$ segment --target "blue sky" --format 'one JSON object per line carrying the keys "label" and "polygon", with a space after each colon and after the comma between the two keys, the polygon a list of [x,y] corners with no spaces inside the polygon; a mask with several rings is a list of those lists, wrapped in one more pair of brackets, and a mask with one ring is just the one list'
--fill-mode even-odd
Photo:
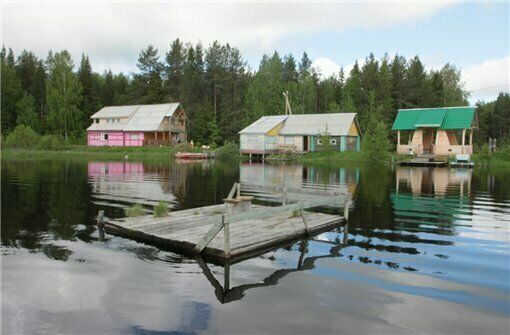
{"label": "blue sky", "polygon": [[371,51],[379,58],[388,53],[391,57],[396,53],[409,57],[418,54],[428,68],[438,68],[450,61],[462,70],[466,89],[472,90],[471,102],[494,99],[499,91],[508,91],[510,54],[509,2],[476,3],[472,2],[435,2],[415,1],[387,2],[294,2],[158,2],[144,1],[124,3],[78,2],[62,2],[2,3],[2,44],[19,52],[23,49],[29,49],[44,58],[49,50],[68,49],[77,63],[83,51],[88,54],[95,69],[100,72],[109,69],[127,72],[134,71],[138,52],[149,44],[155,44],[163,57],[173,39],[178,38],[195,43],[200,41],[206,46],[215,39],[239,47],[250,68],[257,68],[262,55],[277,50],[281,55],[292,53],[298,59],[305,50],[324,75],[337,71],[341,65],[348,70],[356,60],[362,61]]}
{"label": "blue sky", "polygon": [[[488,59],[505,57],[509,55],[509,8],[508,3],[481,4],[477,3],[464,3],[439,11],[431,17],[406,23],[393,27],[377,29],[364,29],[360,28],[338,33],[332,32],[321,32],[317,34],[305,36],[291,36],[282,41],[280,50],[285,50],[296,54],[305,48],[313,59],[327,55],[338,64],[350,64],[355,59],[363,59],[371,52],[378,56],[382,56],[385,52],[402,54],[410,56],[417,54],[429,63],[442,64],[446,62],[452,62],[460,66],[464,66],[481,62]],[[256,62],[255,58],[249,62]]]}

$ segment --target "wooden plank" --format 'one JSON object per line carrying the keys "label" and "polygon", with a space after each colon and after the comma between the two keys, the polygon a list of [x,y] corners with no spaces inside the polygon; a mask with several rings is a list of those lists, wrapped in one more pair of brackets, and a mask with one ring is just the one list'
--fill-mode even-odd
{"label": "wooden plank", "polygon": [[224,254],[226,259],[228,259],[230,256],[230,233],[229,222],[227,221],[225,221],[225,217],[223,216],[224,225],[223,227],[224,235],[223,240],[224,238]]}
{"label": "wooden plank", "polygon": [[225,218],[226,217],[222,216],[222,221],[215,224],[214,225],[207,233],[196,245],[193,252],[200,253],[219,232],[223,227]]}
{"label": "wooden plank", "polygon": [[237,183],[238,185],[237,181],[233,186],[227,197],[227,199],[232,199],[236,191],[237,187]]}

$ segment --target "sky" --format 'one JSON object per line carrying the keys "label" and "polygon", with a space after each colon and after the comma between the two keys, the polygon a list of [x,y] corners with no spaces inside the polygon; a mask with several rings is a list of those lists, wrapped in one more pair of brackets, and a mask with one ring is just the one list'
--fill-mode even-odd
{"label": "sky", "polygon": [[171,41],[177,38],[206,46],[215,40],[238,47],[248,65],[256,70],[263,54],[272,54],[276,49],[281,55],[292,53],[298,60],[305,51],[324,77],[336,72],[342,67],[348,71],[356,61],[362,62],[372,52],[378,58],[400,54],[409,58],[418,54],[428,69],[438,69],[449,62],[461,69],[466,90],[471,91],[470,104],[480,100],[489,101],[495,99],[498,93],[510,91],[510,2],[407,1],[335,2],[271,2],[263,1],[183,2],[153,1],[109,2],[89,1],[17,2],[1,1],[1,39],[4,46],[12,48],[16,54],[25,48],[44,58],[50,49],[56,51],[67,49],[77,65],[83,52],[88,55],[95,71],[136,72],[136,62],[139,52],[151,43],[159,49],[161,58],[168,51]]}

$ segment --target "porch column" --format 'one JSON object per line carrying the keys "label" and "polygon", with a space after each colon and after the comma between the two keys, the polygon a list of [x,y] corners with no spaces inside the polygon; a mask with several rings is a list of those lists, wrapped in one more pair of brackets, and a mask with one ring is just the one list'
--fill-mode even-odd
{"label": "porch column", "polygon": [[471,128],[470,131],[469,145],[472,146],[473,144],[473,128]]}
{"label": "porch column", "polygon": [[400,130],[398,130],[397,133],[397,145],[399,146],[401,141],[400,134]]}
{"label": "porch column", "polygon": [[466,129],[463,129],[462,134],[462,153],[463,155],[465,151],[464,146],[465,148],[465,139]]}

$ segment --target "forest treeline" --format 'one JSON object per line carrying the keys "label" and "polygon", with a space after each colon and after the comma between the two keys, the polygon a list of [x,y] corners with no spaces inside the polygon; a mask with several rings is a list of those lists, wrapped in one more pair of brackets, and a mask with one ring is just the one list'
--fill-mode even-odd
{"label": "forest treeline", "polygon": [[[11,49],[1,48],[1,100],[2,134],[6,135],[18,125],[28,126],[39,133],[62,136],[71,143],[84,143],[86,129],[91,123],[89,117],[105,105],[144,104],[180,101],[188,116],[188,129],[190,138],[199,143],[220,144],[238,139],[238,131],[261,116],[285,113],[283,92],[288,90],[293,114],[309,113],[356,112],[364,130],[375,120],[386,125],[388,136],[392,136],[388,130],[399,108],[434,107],[467,105],[468,92],[464,88],[460,71],[455,65],[445,64],[441,69],[427,71],[418,56],[408,59],[399,55],[391,58],[386,55],[378,60],[372,53],[361,63],[356,62],[348,74],[342,69],[336,74],[324,79],[305,52],[298,60],[291,54],[282,56],[276,52],[271,55],[263,55],[258,70],[253,70],[248,67],[238,48],[216,42],[205,48],[200,44],[184,43],[178,39],[171,42],[168,50],[164,55],[151,45],[141,51],[136,64],[137,71],[128,74],[109,71],[98,73],[93,70],[88,56],[83,55],[78,66],[74,65],[70,53],[64,50],[57,52],[50,51],[44,60],[26,49],[16,56]],[[477,104],[480,130],[476,135],[479,143],[492,136],[502,140],[510,137],[510,95],[502,92],[494,102]]]}

